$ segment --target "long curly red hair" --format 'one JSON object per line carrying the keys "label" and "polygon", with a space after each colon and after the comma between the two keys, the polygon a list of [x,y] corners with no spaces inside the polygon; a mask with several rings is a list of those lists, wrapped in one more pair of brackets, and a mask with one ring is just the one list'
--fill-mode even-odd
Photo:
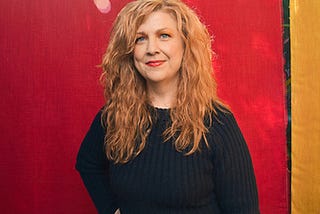
{"label": "long curly red hair", "polygon": [[205,117],[216,113],[215,107],[222,105],[216,94],[216,83],[213,77],[212,59],[211,38],[206,27],[199,19],[195,12],[184,3],[178,0],[138,0],[129,3],[120,11],[113,25],[108,46],[102,62],[103,72],[101,76],[101,81],[105,88],[106,105],[102,113],[102,122],[106,128],[105,149],[107,157],[117,163],[126,163],[135,157],[144,149],[147,137],[152,127],[152,120],[146,88],[146,82],[136,69],[133,62],[133,51],[135,44],[136,31],[148,15],[153,12],[161,10],[170,13],[176,18],[178,29],[183,40],[185,49],[180,71],[180,77],[175,107],[170,110],[172,124],[163,134],[166,141],[174,136],[174,144],[177,151],[184,151],[188,149],[186,156],[198,151],[201,138],[207,143],[205,135],[208,131],[204,123]]}

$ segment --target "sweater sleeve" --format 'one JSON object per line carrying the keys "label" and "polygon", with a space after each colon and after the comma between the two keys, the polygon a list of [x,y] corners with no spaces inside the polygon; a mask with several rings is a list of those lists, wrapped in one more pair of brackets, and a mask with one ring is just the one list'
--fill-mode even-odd
{"label": "sweater sleeve", "polygon": [[247,145],[234,117],[230,112],[225,113],[220,112],[218,116],[219,120],[214,126],[215,153],[214,156],[214,167],[215,171],[214,178],[216,196],[223,214],[256,214],[260,213],[259,210],[258,196],[256,183],[253,166]]}
{"label": "sweater sleeve", "polygon": [[112,192],[109,185],[108,166],[108,161],[105,155],[104,150],[104,140],[105,132],[101,124],[101,110],[96,116],[89,129],[80,147],[77,157],[76,164],[76,168],[79,172],[83,182],[89,194],[97,209],[99,214],[112,214],[116,211],[117,207],[114,194]]}

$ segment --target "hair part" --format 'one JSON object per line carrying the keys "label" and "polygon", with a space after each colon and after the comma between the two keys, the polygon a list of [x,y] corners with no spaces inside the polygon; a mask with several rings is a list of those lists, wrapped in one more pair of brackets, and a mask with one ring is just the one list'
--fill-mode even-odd
{"label": "hair part", "polygon": [[216,83],[213,77],[212,60],[211,38],[206,27],[199,19],[195,12],[182,2],[178,0],[138,0],[129,3],[120,11],[113,25],[108,46],[102,62],[103,72],[101,76],[101,81],[105,88],[104,92],[107,104],[102,113],[102,121],[106,129],[105,142],[105,149],[107,157],[117,163],[126,163],[138,155],[145,146],[147,137],[152,127],[152,117],[148,105],[149,101],[147,95],[145,79],[136,70],[133,60],[133,53],[137,30],[147,16],[153,12],[161,10],[172,14],[177,22],[177,26],[183,40],[185,49],[180,71],[180,79],[178,85],[178,92],[175,105],[169,113],[173,124],[163,133],[165,140],[174,139],[174,144],[177,151],[187,151],[186,156],[200,150],[200,143],[202,139],[209,147],[205,134],[209,131],[204,123],[205,116],[211,118],[212,112],[216,113],[215,108],[220,102],[216,94]]}

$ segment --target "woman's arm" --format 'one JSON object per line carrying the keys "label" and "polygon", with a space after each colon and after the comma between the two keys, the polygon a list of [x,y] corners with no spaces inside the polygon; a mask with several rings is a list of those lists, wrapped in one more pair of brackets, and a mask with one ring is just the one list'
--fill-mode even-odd
{"label": "woman's arm", "polygon": [[218,116],[220,122],[216,122],[214,126],[214,131],[215,135],[213,139],[216,140],[215,145],[214,163],[215,175],[214,173],[216,195],[223,214],[228,214],[234,213],[241,214],[259,214],[259,206],[257,189],[253,166],[247,145],[234,117],[230,112],[226,113],[220,112]]}
{"label": "woman's arm", "polygon": [[99,112],[92,123],[91,126],[84,139],[79,150],[76,163],[76,168],[80,174],[84,184],[92,199],[99,213],[100,214],[107,214],[114,213],[117,208],[115,197],[110,188],[109,184],[108,165],[108,161],[104,152],[104,140],[105,132],[101,125],[101,112]]}

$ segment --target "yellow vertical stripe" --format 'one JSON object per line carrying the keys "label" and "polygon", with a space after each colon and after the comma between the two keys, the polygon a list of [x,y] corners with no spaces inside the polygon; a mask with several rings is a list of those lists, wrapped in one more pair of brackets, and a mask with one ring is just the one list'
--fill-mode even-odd
{"label": "yellow vertical stripe", "polygon": [[292,208],[292,214],[320,214],[320,0],[291,0],[290,7],[291,21],[290,25],[291,31],[291,49],[292,93],[292,198],[291,202]]}

